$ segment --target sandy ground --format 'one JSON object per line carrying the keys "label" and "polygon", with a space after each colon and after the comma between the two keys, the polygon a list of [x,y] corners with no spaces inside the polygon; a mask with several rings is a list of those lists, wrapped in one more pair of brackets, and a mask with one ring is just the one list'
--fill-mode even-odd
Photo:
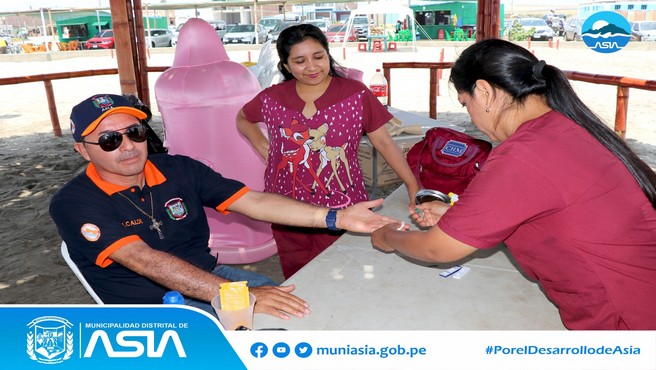
{"label": "sandy ground", "polygon": [[[0,86],[0,173],[2,180],[0,187],[0,304],[22,304],[89,303],[93,302],[60,256],[59,248],[61,240],[48,214],[49,199],[64,183],[84,167],[84,161],[73,150],[68,124],[68,116],[73,105],[92,94],[104,92],[119,93],[118,76],[100,76],[52,82],[64,137],[53,136],[43,83]],[[631,45],[622,51],[610,55],[593,52],[580,43],[560,43],[559,48],[549,48],[547,43],[533,42],[530,47],[538,57],[565,70],[653,79],[656,73],[656,44]],[[453,61],[467,43],[419,42],[417,52],[402,44],[398,51],[378,54],[356,52],[354,47],[343,48],[339,45],[332,48],[332,54],[343,65],[363,70],[365,83],[370,79],[374,71],[387,61],[437,61],[443,49],[446,61]],[[652,115],[656,113],[656,93],[632,88],[630,95],[627,141],[652,167],[656,169],[656,129]],[[18,60],[13,56],[0,56],[0,77],[22,76],[56,72],[117,67],[110,53],[90,51],[77,53],[68,59],[45,61]],[[424,70],[396,70],[392,72],[393,106],[426,115],[428,111],[428,72]],[[608,122],[614,122],[616,87],[582,83],[573,83],[583,100]],[[438,119],[465,127],[468,133],[481,136],[471,124],[465,110],[457,103],[455,94],[447,85],[448,72],[444,72],[438,99]],[[279,278],[280,274],[276,257],[248,267]],[[167,66],[173,62],[174,48],[151,54],[148,64]],[[154,84],[159,74],[149,74],[155,127],[161,131],[161,122],[154,95]],[[249,51],[242,47],[227,50],[232,60],[239,62],[248,60]],[[251,60],[256,61],[260,49],[252,48]]]}

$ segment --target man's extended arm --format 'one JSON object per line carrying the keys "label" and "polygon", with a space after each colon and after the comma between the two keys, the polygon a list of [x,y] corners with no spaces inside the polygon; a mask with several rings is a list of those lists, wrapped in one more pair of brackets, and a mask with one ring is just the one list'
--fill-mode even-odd
{"label": "man's extended arm", "polygon": [[[301,202],[278,194],[250,191],[229,206],[228,210],[241,213],[255,219],[269,222],[294,226],[326,228],[326,216],[329,210],[324,207],[320,207]],[[401,221],[372,212],[370,209],[383,204],[383,199],[361,202],[341,210],[337,211],[336,227],[354,232],[369,233],[385,225],[392,223],[400,223]]]}
{"label": "man's extended arm", "polygon": [[[150,248],[147,244],[140,240],[126,245],[109,255],[112,260],[170,289],[179,291],[185,296],[191,297],[208,302],[219,293],[219,284],[227,281],[170,254]],[[287,313],[298,317],[302,317],[309,312],[307,302],[289,293],[294,290],[294,286],[278,287],[268,286],[262,287],[250,288],[252,293],[256,295],[257,301],[255,308],[256,312],[265,313],[285,319],[288,318]]]}

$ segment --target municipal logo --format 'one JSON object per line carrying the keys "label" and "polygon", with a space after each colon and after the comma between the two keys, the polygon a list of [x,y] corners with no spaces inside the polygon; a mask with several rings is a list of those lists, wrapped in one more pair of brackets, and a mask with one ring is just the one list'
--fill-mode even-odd
{"label": "municipal logo", "polygon": [[26,352],[29,358],[43,364],[57,364],[69,359],[73,353],[74,345],[74,335],[71,329],[74,326],[69,321],[63,318],[55,316],[43,316],[33,320],[28,324],[28,328],[26,344],[27,344]]}
{"label": "municipal logo", "polygon": [[169,217],[174,220],[181,220],[185,218],[188,214],[186,206],[184,202],[181,198],[175,198],[166,202],[165,205],[166,211]]}
{"label": "municipal logo", "polygon": [[457,141],[453,140],[449,140],[442,149],[441,153],[445,155],[454,157],[458,157],[462,156],[465,152],[467,148],[467,144]]}
{"label": "municipal logo", "polygon": [[92,99],[92,101],[95,107],[98,108],[102,109],[103,111],[108,109],[112,107],[114,103],[112,99],[109,96],[105,95],[103,96],[97,96]]}
{"label": "municipal logo", "polygon": [[98,240],[100,238],[101,234],[99,227],[97,225],[89,223],[85,223],[81,228],[80,231],[84,238],[89,241],[94,242]]}
{"label": "municipal logo", "polygon": [[631,27],[628,21],[620,14],[610,11],[602,11],[594,14],[587,18],[582,27],[582,39],[589,48],[597,52],[604,53],[611,53],[616,52],[624,48],[629,42],[631,35]]}

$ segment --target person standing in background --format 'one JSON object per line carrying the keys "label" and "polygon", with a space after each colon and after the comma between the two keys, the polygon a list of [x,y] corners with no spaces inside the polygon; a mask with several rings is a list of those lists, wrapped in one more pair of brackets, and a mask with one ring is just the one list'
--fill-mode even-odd
{"label": "person standing in background", "polygon": [[[362,136],[365,132],[372,144],[406,185],[411,200],[419,189],[417,182],[403,154],[390,135],[385,126],[393,117],[362,82],[342,77],[330,53],[326,37],[320,29],[310,24],[302,24],[283,29],[276,44],[280,60],[278,67],[286,80],[264,90],[242,108],[237,117],[237,127],[267,162],[265,177],[265,191],[282,194],[304,202],[339,209],[368,198],[358,158],[358,149]],[[288,278],[340,237],[342,232],[333,227],[328,230],[299,228],[274,224],[272,227],[284,275]],[[258,122],[264,122],[268,130],[268,139],[261,130]]]}

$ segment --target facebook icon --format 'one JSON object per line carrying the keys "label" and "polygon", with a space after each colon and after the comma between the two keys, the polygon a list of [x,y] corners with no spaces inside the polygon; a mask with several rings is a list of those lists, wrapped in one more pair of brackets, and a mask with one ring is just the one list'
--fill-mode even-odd
{"label": "facebook icon", "polygon": [[262,358],[266,356],[268,352],[268,348],[265,344],[260,342],[256,342],[251,346],[250,351],[252,356],[256,358]]}

